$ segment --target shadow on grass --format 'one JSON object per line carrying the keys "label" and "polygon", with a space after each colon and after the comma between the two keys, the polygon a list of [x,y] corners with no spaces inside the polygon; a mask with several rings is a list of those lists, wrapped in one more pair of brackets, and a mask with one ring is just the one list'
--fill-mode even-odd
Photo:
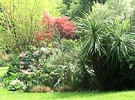
{"label": "shadow on grass", "polygon": [[62,92],[64,93],[59,92],[58,93],[54,93],[53,96],[56,97],[58,98],[56,99],[69,99],[70,100],[70,98],[79,98],[77,97],[82,98],[87,97],[85,98],[93,97],[101,95],[101,96],[104,95],[108,94],[110,92]]}
{"label": "shadow on grass", "polygon": [[134,96],[135,91],[111,91],[107,92],[69,92],[59,93],[55,93],[52,95],[54,99],[56,96],[57,100],[61,99],[60,100],[64,99],[69,100],[71,99],[76,100],[81,100],[79,99],[83,100],[87,99],[86,100],[92,99],[93,100],[98,100],[96,99],[100,100],[98,99],[103,100],[114,100],[114,96],[116,99],[117,100],[124,100],[122,99],[126,100],[124,99],[129,100],[131,100],[130,97],[133,98]]}

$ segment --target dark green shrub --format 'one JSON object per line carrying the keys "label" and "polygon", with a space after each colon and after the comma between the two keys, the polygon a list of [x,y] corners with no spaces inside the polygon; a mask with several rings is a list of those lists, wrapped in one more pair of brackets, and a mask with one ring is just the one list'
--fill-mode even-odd
{"label": "dark green shrub", "polygon": [[64,15],[68,16],[72,19],[76,19],[78,17],[84,17],[83,13],[90,13],[92,9],[92,7],[95,1],[96,2],[103,3],[103,4],[107,1],[105,0],[63,0],[63,5],[60,6],[63,6],[59,9],[62,15]]}
{"label": "dark green shrub", "polygon": [[31,73],[19,73],[18,78],[21,82],[23,82],[25,86],[26,86],[24,91],[26,92],[30,92],[33,87],[36,86],[40,84],[39,80],[37,79],[38,77],[38,75],[34,75],[37,73],[33,73],[29,72]]}
{"label": "dark green shrub", "polygon": [[[20,62],[20,60],[18,54],[10,54],[9,57],[9,62],[10,64],[8,65],[15,67],[15,65],[18,69],[19,68]],[[14,71],[16,71],[15,69]]]}
{"label": "dark green shrub", "polygon": [[116,69],[118,70],[116,70],[114,75],[112,77],[113,80],[112,83],[113,81],[112,88],[110,89],[114,90],[119,89],[120,90],[135,89],[135,61],[134,63],[135,59],[135,54],[134,56],[135,53],[133,53],[133,54],[130,58],[130,59],[126,61],[124,59],[123,62],[119,68]]}
{"label": "dark green shrub", "polygon": [[24,91],[26,87],[24,83],[22,81],[18,80],[17,76],[18,78],[18,73],[13,73],[9,72],[11,73],[6,73],[3,79],[3,83],[5,88],[10,91]]}

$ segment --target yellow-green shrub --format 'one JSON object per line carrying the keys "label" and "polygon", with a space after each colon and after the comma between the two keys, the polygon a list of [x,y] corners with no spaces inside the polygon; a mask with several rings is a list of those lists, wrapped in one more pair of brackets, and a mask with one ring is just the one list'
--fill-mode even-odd
{"label": "yellow-green shrub", "polygon": [[[42,17],[43,13],[44,10],[50,13],[54,16],[58,16],[60,15],[58,11],[55,9],[61,1],[59,0],[60,1],[50,0],[52,1],[46,0],[42,1],[30,0],[21,0],[23,1],[17,0],[1,0],[1,6],[2,12],[0,12],[0,34],[0,45],[1,49],[3,49],[9,51],[9,50],[13,52],[18,52],[27,50],[29,45],[32,45],[33,41],[33,33],[39,30],[40,30],[40,21]],[[52,7],[52,3],[54,4]]]}

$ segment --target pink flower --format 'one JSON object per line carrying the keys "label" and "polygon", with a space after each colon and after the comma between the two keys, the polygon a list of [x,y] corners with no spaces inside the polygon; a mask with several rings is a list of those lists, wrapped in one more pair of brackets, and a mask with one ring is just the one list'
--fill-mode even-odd
{"label": "pink flower", "polygon": [[37,55],[39,54],[39,51],[35,51],[34,54]]}
{"label": "pink flower", "polygon": [[20,57],[24,57],[26,54],[23,52],[21,52]]}
{"label": "pink flower", "polygon": [[20,64],[23,65],[25,63],[22,61],[20,61]]}

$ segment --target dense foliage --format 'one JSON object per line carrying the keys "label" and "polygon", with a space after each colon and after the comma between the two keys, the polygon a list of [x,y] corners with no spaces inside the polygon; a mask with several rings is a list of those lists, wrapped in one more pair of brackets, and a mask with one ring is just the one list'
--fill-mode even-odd
{"label": "dense foliage", "polygon": [[92,8],[92,7],[95,2],[104,3],[107,1],[105,0],[63,0],[63,5],[60,5],[63,7],[61,8],[60,9],[61,14],[68,16],[72,19],[76,19],[76,17],[83,17],[83,13],[87,13],[91,12]]}
{"label": "dense foliage", "polygon": [[[33,45],[33,41],[34,35],[33,33],[40,30],[41,26],[39,23],[41,19],[43,11],[45,10],[53,14],[53,16],[58,16],[59,14],[57,10],[55,9],[59,4],[61,2],[57,1],[57,2],[55,6],[51,7],[52,6],[48,6],[52,4],[48,1],[43,1],[27,0],[23,1],[17,0],[16,1],[12,0],[6,1],[8,0],[2,0],[1,3],[1,7],[0,7],[2,10],[0,13],[0,49],[2,50],[6,50],[7,53],[12,52],[17,53],[22,51],[27,50],[29,49],[28,45]],[[55,0],[51,1],[54,2],[56,2]],[[45,5],[47,6],[44,6]]]}
{"label": "dense foliage", "polygon": [[[9,66],[8,72],[4,75],[3,80],[4,85],[8,90],[15,91],[48,92],[54,91],[93,90],[114,90],[131,89],[135,89],[135,21],[135,1],[123,0],[59,0],[56,2],[53,0],[50,2],[55,2],[56,5],[54,7],[48,6],[52,4],[48,1],[43,2],[39,1],[31,0],[27,1],[17,1],[19,0],[10,2],[8,1],[2,1],[0,7],[0,34],[0,41],[1,57],[7,55],[4,60]],[[6,51],[7,54],[3,55],[1,51]],[[0,64],[3,66],[4,64]]]}
{"label": "dense foliage", "polygon": [[[76,28],[75,29],[75,24],[72,22],[66,17],[53,18],[46,13],[44,13],[43,17],[40,23],[43,27],[41,29],[38,33],[35,33],[34,40],[34,45],[28,48],[32,48],[26,51],[22,51],[19,56],[14,54],[13,57],[11,54],[10,59],[10,66],[8,71],[3,80],[6,88],[13,91],[16,90],[20,90],[29,91],[33,90],[34,86],[48,86],[54,89],[57,87],[65,86],[64,88],[60,88],[56,89],[62,91],[67,91],[67,89],[73,90],[74,89],[78,88],[81,83],[82,74],[82,70],[79,66],[79,62],[78,55],[75,51],[79,51],[79,46],[77,47],[78,43],[77,42],[72,40],[75,36]],[[17,83],[13,84],[11,84],[15,82]]]}
{"label": "dense foliage", "polygon": [[[85,34],[84,38],[83,36],[84,42],[83,49],[81,53],[82,58],[91,68],[91,64],[94,71],[97,81],[98,81],[99,89],[104,90],[122,89],[129,88],[134,88],[135,81],[134,78],[134,67],[133,63],[128,62],[132,62],[134,58],[133,55],[135,52],[135,40],[134,42],[135,37],[135,33],[131,33],[129,28],[133,26],[130,22],[130,17],[133,16],[132,13],[132,6],[129,7],[129,3],[122,1],[118,4],[120,5],[118,6],[125,7],[121,10],[111,7],[113,6],[117,3],[113,1],[109,1],[104,5],[96,3],[93,8],[91,13],[84,16],[86,17],[78,20],[80,20],[79,29],[81,32],[81,34]],[[133,65],[132,66],[132,67],[129,66]]]}

